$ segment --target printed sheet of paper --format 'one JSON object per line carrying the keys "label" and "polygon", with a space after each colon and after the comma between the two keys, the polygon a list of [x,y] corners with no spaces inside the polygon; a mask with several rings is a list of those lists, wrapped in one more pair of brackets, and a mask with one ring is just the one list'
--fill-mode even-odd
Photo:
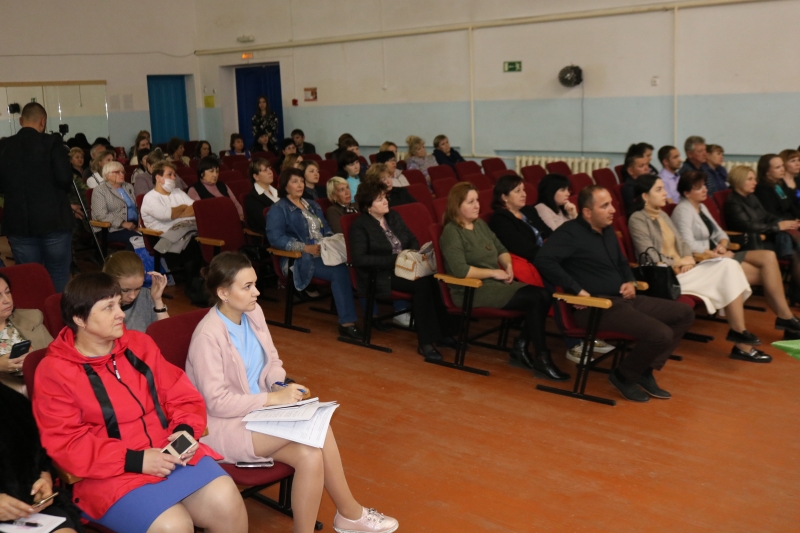
{"label": "printed sheet of paper", "polygon": [[284,409],[262,409],[251,412],[243,418],[243,422],[281,421],[285,422],[302,421],[310,420],[319,408],[335,404],[337,402],[322,402],[315,401],[310,403],[305,402],[301,405],[295,404],[288,406],[282,406]]}
{"label": "printed sheet of paper", "polygon": [[20,520],[20,523],[26,522],[39,524],[39,526],[28,526],[12,524],[6,524],[0,523],[0,532],[5,533],[47,533],[52,531],[67,519],[40,513],[35,513],[29,517]]}
{"label": "printed sheet of paper", "polygon": [[281,438],[319,448],[323,447],[331,417],[338,406],[334,401],[326,405],[320,405],[310,420],[291,422],[280,422],[270,421],[248,422],[245,427],[249,430]]}

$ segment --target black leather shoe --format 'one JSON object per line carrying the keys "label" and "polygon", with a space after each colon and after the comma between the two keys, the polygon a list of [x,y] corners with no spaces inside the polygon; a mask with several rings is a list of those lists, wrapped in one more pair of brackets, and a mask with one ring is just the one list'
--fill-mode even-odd
{"label": "black leather shoe", "polygon": [[565,381],[570,379],[570,374],[561,371],[554,363],[551,358],[550,352],[546,351],[538,352],[533,362],[533,370],[536,377],[557,381]]}
{"label": "black leather shoe", "polygon": [[346,327],[340,325],[338,329],[340,336],[347,337],[357,340],[363,340],[363,335],[361,331],[354,325]]}
{"label": "black leather shoe", "polygon": [[783,340],[800,340],[800,332],[796,332],[792,330],[784,330]]}
{"label": "black leather shoe", "polygon": [[445,337],[436,342],[436,345],[442,346],[453,349],[459,349],[460,344],[456,338],[452,337]]}
{"label": "black leather shoe", "polygon": [[529,342],[521,338],[517,338],[514,342],[513,346],[510,352],[510,364],[514,366],[533,369],[534,365],[527,350],[528,343]]}
{"label": "black leather shoe", "polygon": [[749,353],[739,349],[734,346],[729,357],[733,359],[756,363],[769,363],[773,360],[771,356],[755,348],[751,349]]}
{"label": "black leather shoe", "polygon": [[391,325],[381,321],[373,321],[372,324],[372,328],[378,331],[383,332],[387,332],[392,330],[392,326]]}
{"label": "black leather shoe", "polygon": [[759,338],[746,330],[739,332],[729,329],[726,340],[737,344],[743,344],[751,346],[756,346],[762,344]]}
{"label": "black leather shoe", "polygon": [[437,361],[443,360],[441,353],[431,344],[424,345],[418,346],[418,353],[426,359]]}
{"label": "black leather shoe", "polygon": [[644,375],[637,382],[646,393],[653,397],[661,399],[667,399],[671,398],[671,394],[667,391],[664,390],[659,387],[651,370]]}
{"label": "black leather shoe", "polygon": [[627,400],[641,403],[648,402],[650,398],[648,394],[636,383],[626,383],[618,374],[616,369],[609,374],[609,381],[622,395]]}
{"label": "black leather shoe", "polygon": [[786,319],[776,318],[775,325],[775,329],[780,330],[789,330],[795,332],[800,333],[800,320],[796,317],[793,316],[791,319]]}

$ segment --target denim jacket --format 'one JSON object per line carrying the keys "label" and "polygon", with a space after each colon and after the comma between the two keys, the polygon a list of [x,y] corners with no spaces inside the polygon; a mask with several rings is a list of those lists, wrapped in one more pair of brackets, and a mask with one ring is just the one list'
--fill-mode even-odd
{"label": "denim jacket", "polygon": [[[302,251],[306,244],[320,244],[311,242],[309,235],[308,223],[298,208],[288,198],[283,198],[270,208],[267,214],[266,230],[268,240],[273,247],[289,251],[298,251],[303,252],[301,258],[295,261],[293,273],[295,288],[303,291],[310,283],[314,273],[313,256]],[[322,235],[327,236],[332,235],[332,231],[325,218],[319,205],[314,201],[308,202],[309,210],[322,221]],[[288,271],[288,258],[282,258],[280,263],[281,269],[285,275]]]}

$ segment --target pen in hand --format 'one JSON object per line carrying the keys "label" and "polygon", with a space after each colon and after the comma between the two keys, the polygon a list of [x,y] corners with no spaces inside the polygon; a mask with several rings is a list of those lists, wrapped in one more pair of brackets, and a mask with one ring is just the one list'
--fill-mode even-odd
{"label": "pen in hand", "polygon": [[[290,384],[289,383],[281,382],[275,382],[274,385],[277,385],[282,387],[286,387]],[[298,388],[297,390],[302,393],[304,394],[308,392],[308,391],[304,389]]]}

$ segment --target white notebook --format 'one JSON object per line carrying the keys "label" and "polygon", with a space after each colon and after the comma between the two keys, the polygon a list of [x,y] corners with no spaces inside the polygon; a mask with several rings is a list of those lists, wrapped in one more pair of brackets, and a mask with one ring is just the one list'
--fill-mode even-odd
{"label": "white notebook", "polygon": [[243,422],[280,421],[284,422],[303,421],[310,420],[319,408],[335,404],[337,402],[319,402],[318,397],[293,404],[284,405],[261,408],[251,412],[243,418]]}
{"label": "white notebook", "polygon": [[333,401],[325,404],[320,404],[310,419],[303,421],[255,421],[247,422],[246,426],[248,430],[281,438],[318,448],[323,447],[330,421],[335,410],[339,405]]}
{"label": "white notebook", "polygon": [[[5,533],[47,533],[52,531],[67,519],[66,518],[39,513],[36,513],[27,518],[21,519],[15,523],[0,523],[0,532]],[[31,526],[23,525],[26,523],[35,523],[39,526]]]}

